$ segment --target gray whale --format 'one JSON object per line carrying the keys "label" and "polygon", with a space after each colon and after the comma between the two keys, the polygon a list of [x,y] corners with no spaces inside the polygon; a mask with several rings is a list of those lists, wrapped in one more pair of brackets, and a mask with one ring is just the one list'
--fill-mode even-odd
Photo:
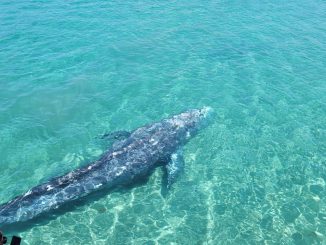
{"label": "gray whale", "polygon": [[118,141],[97,160],[85,166],[58,177],[52,179],[44,183],[32,188],[25,193],[0,206],[0,226],[29,220],[45,212],[58,208],[65,203],[79,198],[104,187],[113,188],[121,185],[130,184],[140,178],[148,176],[159,165],[158,162],[164,162],[167,172],[168,178],[168,188],[172,185],[183,166],[183,158],[181,154],[181,147],[204,126],[211,111],[210,107],[205,107],[201,109],[193,109],[149,125],[144,126],[137,129],[130,133],[116,134]]}

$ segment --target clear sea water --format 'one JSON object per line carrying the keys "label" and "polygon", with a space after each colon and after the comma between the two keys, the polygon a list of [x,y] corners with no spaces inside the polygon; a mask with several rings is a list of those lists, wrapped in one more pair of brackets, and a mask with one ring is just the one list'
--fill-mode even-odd
{"label": "clear sea water", "polygon": [[326,244],[326,2],[321,0],[294,1],[268,0],[231,1],[215,0],[162,1],[152,0],[123,1],[85,0],[57,1],[23,0],[19,1],[1,0],[0,8],[0,203],[5,202],[54,176],[60,175],[96,159],[108,147],[107,142],[98,139],[98,135],[117,130],[130,130],[191,108],[212,106],[216,114],[212,124],[189,142],[184,149],[186,164],[185,172],[166,197],[161,196],[162,170],[158,168],[146,184],[115,192],[90,195],[79,204],[4,231],[9,235],[17,234],[23,238],[24,244],[311,244]]}

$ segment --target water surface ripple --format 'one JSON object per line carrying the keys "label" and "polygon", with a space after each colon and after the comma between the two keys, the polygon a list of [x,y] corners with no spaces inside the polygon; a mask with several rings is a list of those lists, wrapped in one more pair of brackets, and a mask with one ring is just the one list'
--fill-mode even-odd
{"label": "water surface ripple", "polygon": [[117,192],[92,195],[71,207],[7,230],[7,234],[19,234],[27,244],[326,244],[326,25],[326,2],[320,0],[260,1],[186,0],[174,1],[114,1],[95,0],[49,1],[27,0],[16,1],[2,0],[0,6],[0,202],[5,202],[43,181],[76,168],[98,157],[108,145],[96,137],[106,132],[125,129],[129,130],[190,108],[212,106],[216,113],[215,122],[187,144],[184,150],[186,165],[185,172],[166,197],[161,196],[162,170],[158,168],[146,184]]}

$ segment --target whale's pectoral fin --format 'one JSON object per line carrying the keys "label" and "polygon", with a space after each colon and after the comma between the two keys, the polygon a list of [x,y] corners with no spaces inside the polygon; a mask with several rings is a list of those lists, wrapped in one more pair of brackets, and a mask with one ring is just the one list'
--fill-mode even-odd
{"label": "whale's pectoral fin", "polygon": [[114,131],[116,132],[107,133],[102,136],[101,135],[101,139],[116,140],[122,140],[128,138],[130,136],[131,132],[125,131]]}
{"label": "whale's pectoral fin", "polygon": [[167,189],[170,189],[173,184],[174,183],[175,183],[180,174],[183,172],[185,163],[184,162],[183,154],[181,149],[180,148],[177,152],[172,154],[169,161],[166,166],[166,174],[167,172],[166,185]]}

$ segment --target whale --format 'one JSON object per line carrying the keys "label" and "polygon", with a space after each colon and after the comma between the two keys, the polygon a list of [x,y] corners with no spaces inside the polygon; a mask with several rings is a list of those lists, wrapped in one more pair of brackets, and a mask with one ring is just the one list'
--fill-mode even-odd
{"label": "whale", "polygon": [[166,186],[169,190],[184,168],[184,158],[182,154],[182,147],[203,128],[208,125],[208,119],[212,111],[211,107],[204,107],[199,109],[191,109],[181,113],[138,128],[130,132],[124,131],[120,131],[106,134],[102,137],[117,140],[98,159],[84,166],[67,173],[61,176],[55,177],[41,184],[30,189],[23,194],[16,197],[6,203],[0,205],[0,226],[28,221],[42,214],[59,208],[64,204],[85,196],[102,188],[116,188],[120,186],[129,185],[140,179],[148,177],[157,167],[162,166],[166,172],[167,179]]}

